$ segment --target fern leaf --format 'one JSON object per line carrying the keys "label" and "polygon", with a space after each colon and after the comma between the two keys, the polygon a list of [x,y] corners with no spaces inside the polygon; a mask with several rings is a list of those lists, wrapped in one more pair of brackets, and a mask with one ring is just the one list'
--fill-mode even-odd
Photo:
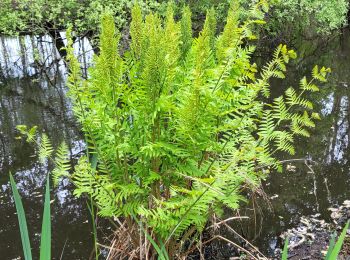
{"label": "fern leaf", "polygon": [[50,157],[53,151],[53,148],[51,143],[47,135],[46,134],[42,134],[40,142],[39,153],[39,158],[42,163],[44,163],[48,157]]}
{"label": "fern leaf", "polygon": [[71,168],[70,165],[70,161],[68,147],[65,142],[62,142],[56,152],[55,163],[55,167],[53,171],[52,172],[54,183],[54,185],[58,185],[59,182],[62,177],[67,177],[69,176],[69,172]]}

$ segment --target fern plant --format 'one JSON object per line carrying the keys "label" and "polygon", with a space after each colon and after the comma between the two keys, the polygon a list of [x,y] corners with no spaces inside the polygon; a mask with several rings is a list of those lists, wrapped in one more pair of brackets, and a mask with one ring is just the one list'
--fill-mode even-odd
{"label": "fern plant", "polygon": [[[67,175],[76,186],[74,193],[78,196],[85,194],[94,199],[101,216],[125,218],[130,226],[145,226],[146,234],[158,242],[162,241],[170,257],[181,251],[181,239],[189,238],[202,231],[211,215],[222,213],[225,206],[235,210],[244,199],[241,191],[258,187],[270,168],[280,169],[281,165],[275,156],[278,151],[294,154],[293,140],[297,136],[309,136],[308,129],[314,127],[314,121],[320,117],[312,111],[312,104],[305,94],[319,90],[314,81],[325,81],[330,69],[314,67],[311,80],[302,79],[299,88],[289,88],[283,96],[275,98],[271,104],[263,101],[270,96],[270,78],[285,78],[286,63],[296,57],[296,53],[281,44],[275,51],[272,60],[260,69],[250,60],[255,48],[250,42],[256,38],[252,32],[252,28],[263,23],[262,19],[268,10],[267,0],[259,0],[249,11],[246,20],[240,20],[241,9],[237,1],[233,1],[228,12],[227,22],[223,31],[217,36],[214,10],[209,10],[203,28],[198,37],[194,38],[191,29],[191,11],[185,6],[180,21],[175,21],[171,3],[163,20],[154,12],[144,17],[138,4],[133,7],[130,28],[131,41],[130,50],[121,56],[118,51],[120,33],[115,30],[113,18],[110,14],[103,15],[100,39],[100,54],[95,57],[95,64],[90,70],[88,79],[82,79],[79,63],[73,53],[72,40],[68,31],[68,56],[70,72],[68,79],[69,94],[73,104],[73,109],[85,135],[88,146],[87,155],[80,158],[73,174],[68,175],[64,146],[59,149],[57,165],[58,169],[53,172],[55,181]],[[46,140],[43,135],[41,149],[46,157],[53,152],[45,144]],[[142,245],[135,242],[135,248]]]}

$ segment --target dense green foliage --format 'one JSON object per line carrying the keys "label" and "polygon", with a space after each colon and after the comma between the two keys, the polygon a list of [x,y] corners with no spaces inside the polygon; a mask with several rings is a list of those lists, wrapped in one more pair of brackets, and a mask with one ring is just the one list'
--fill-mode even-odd
{"label": "dense green foliage", "polygon": [[[345,0],[274,0],[270,0],[269,3],[272,7],[266,15],[264,19],[268,22],[266,27],[262,28],[265,34],[285,40],[290,40],[295,37],[300,37],[300,34],[305,35],[328,34],[333,30],[338,29],[347,24],[347,15],[349,8],[349,1]],[[214,5],[220,25],[224,22],[225,13],[229,6],[231,0],[210,0],[192,1],[181,0],[180,3],[189,4],[194,12],[196,17],[201,17],[206,11]],[[245,0],[241,0],[239,1],[246,11],[257,1]],[[243,11],[242,16],[247,15]]]}
{"label": "dense green foliage", "polygon": [[[309,136],[307,129],[314,127],[314,120],[319,118],[318,114],[312,112],[313,104],[303,96],[307,92],[319,91],[314,81],[325,81],[329,69],[314,67],[311,81],[304,77],[300,82],[300,89],[288,88],[283,96],[275,98],[270,104],[270,78],[284,78],[287,63],[297,55],[282,44],[277,48],[271,61],[260,69],[250,60],[255,47],[246,43],[254,39],[253,28],[264,23],[263,19],[268,11],[267,1],[260,0],[248,10],[243,10],[237,2],[233,1],[228,11],[226,24],[222,32],[216,37],[216,19],[214,9],[208,11],[202,30],[196,38],[192,37],[191,14],[190,9],[184,6],[181,21],[175,22],[172,6],[168,6],[164,20],[152,13],[143,18],[141,6],[136,5],[132,11],[132,21],[130,25],[131,49],[121,57],[118,51],[120,35],[116,30],[112,15],[103,15],[100,39],[100,54],[95,57],[95,65],[91,68],[88,79],[82,80],[80,67],[71,47],[72,41],[68,30],[68,56],[70,71],[68,82],[74,112],[82,127],[88,146],[87,156],[81,157],[71,176],[68,172],[67,149],[63,143],[56,153],[54,178],[69,177],[76,186],[75,193],[78,197],[85,194],[93,198],[102,216],[127,218],[128,225],[145,226],[157,242],[163,240],[171,254],[175,247],[171,244],[178,238],[187,238],[201,230],[213,214],[221,215],[225,207],[237,210],[240,202],[244,200],[243,191],[256,189],[271,167],[278,170],[281,165],[275,157],[277,152],[294,153],[293,141],[296,136]],[[44,134],[40,139],[40,158],[44,159],[53,155],[53,148]],[[35,130],[21,129],[30,141],[36,139]]]}
{"label": "dense green foliage", "polygon": [[347,24],[347,16],[349,5],[349,1],[345,0],[299,0],[285,0],[277,2],[268,18],[269,22],[268,24],[270,32],[277,35],[281,32],[283,37],[288,37],[288,33],[297,32],[293,34],[299,35],[297,33],[308,34],[313,34],[317,33],[322,34],[327,34],[336,29],[340,28],[346,24]]}
{"label": "dense green foliage", "polygon": [[[45,33],[48,28],[52,29],[65,29],[68,25],[72,25],[75,32],[81,35],[91,34],[96,35],[99,22],[101,15],[104,11],[110,11],[114,16],[115,24],[120,30],[126,23],[130,14],[133,1],[121,0],[89,0],[85,1],[71,0],[23,0],[19,1],[7,0],[0,1],[0,32],[4,34],[16,34],[20,32],[24,32]],[[317,33],[326,34],[332,30],[337,29],[346,24],[349,1],[345,0],[272,0],[268,3],[274,6],[266,15],[265,20],[269,21],[268,26],[265,28],[270,35],[287,39],[300,33],[305,34],[313,34]],[[205,15],[207,9],[214,7],[218,20],[219,28],[222,28],[225,23],[226,13],[230,4],[230,0],[202,0],[198,1],[190,0],[179,0],[177,3],[175,13],[179,14],[183,5],[188,4],[193,11],[193,17],[195,22],[194,27],[196,30],[200,27],[201,21]],[[143,0],[138,1],[142,8],[144,13],[153,10],[161,11],[164,14],[166,0]],[[246,0],[239,0],[243,8],[242,16],[249,15],[249,8],[254,5],[256,1]]]}
{"label": "dense green foliage", "polygon": [[[0,33],[12,35],[23,32],[24,33],[29,32],[38,34],[45,33],[48,28],[61,29],[65,29],[68,25],[72,25],[76,33],[81,34],[85,34],[90,31],[96,32],[96,30],[99,26],[100,17],[103,12],[107,10],[115,15],[115,22],[117,27],[121,28],[126,22],[130,13],[130,9],[132,5],[132,1],[124,0],[89,0],[85,1],[73,0],[23,0],[19,1],[7,0],[0,0]],[[145,1],[139,1],[144,11],[159,9],[161,5],[156,0]]]}

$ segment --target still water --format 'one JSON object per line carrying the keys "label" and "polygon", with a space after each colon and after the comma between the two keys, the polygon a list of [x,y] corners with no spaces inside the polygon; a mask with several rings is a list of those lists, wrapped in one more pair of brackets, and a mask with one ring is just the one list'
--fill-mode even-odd
{"label": "still water", "polygon": [[[300,159],[286,164],[284,173],[274,173],[264,182],[263,189],[270,201],[258,198],[241,210],[240,214],[251,218],[235,225],[238,231],[260,248],[267,255],[272,256],[275,248],[281,244],[280,234],[298,223],[301,217],[321,213],[320,218],[330,221],[328,207],[341,204],[345,200],[350,198],[350,70],[350,31],[344,31],[342,35],[337,34],[326,41],[317,39],[299,44],[300,58],[289,66],[288,78],[284,82],[273,81],[273,95],[277,96],[288,86],[297,86],[300,78],[310,75],[313,65],[330,66],[333,72],[327,83],[321,85],[320,92],[313,94],[311,98],[315,105],[315,110],[322,115],[322,119],[313,131],[312,138],[297,140],[297,154],[293,157],[281,155],[281,160],[292,159]],[[66,95],[65,79],[67,72],[62,61],[57,62],[59,55],[47,36],[39,38],[26,36],[22,38],[0,38],[0,210],[0,259],[13,259],[21,256],[21,243],[14,203],[11,197],[8,174],[13,173],[23,199],[28,221],[30,235],[35,254],[38,254],[45,177],[50,166],[39,165],[34,147],[22,140],[16,139],[18,135],[14,127],[19,124],[37,125],[39,130],[46,133],[56,146],[64,139],[69,146],[73,161],[85,148],[75,124]],[[68,183],[64,182],[52,189],[53,259],[82,259],[88,259],[92,249],[91,227],[85,202],[74,198]],[[83,39],[75,45],[76,53],[87,68],[91,61],[91,46]],[[212,259],[229,259],[230,250],[211,250]],[[304,162],[304,158],[313,161],[311,170]],[[236,238],[228,233],[226,237],[235,240]],[[45,73],[41,71],[45,67]]]}
{"label": "still water", "polygon": [[[19,38],[0,38],[0,165],[0,259],[18,259],[22,254],[22,248],[17,218],[9,182],[9,172],[13,174],[23,201],[26,213],[34,259],[38,259],[43,205],[43,197],[45,178],[51,166],[39,164],[35,147],[22,140],[15,138],[20,135],[16,130],[16,125],[22,124],[30,126],[37,125],[40,132],[45,132],[53,142],[54,146],[58,146],[61,141],[65,140],[68,145],[73,160],[85,147],[72,115],[69,102],[66,96],[65,78],[67,73],[63,63],[48,36],[38,38],[26,36]],[[51,194],[53,259],[84,259],[88,259],[92,249],[91,225],[88,221],[89,217],[85,202],[75,199],[71,192],[71,188],[67,182],[63,182],[57,187],[52,188]],[[76,54],[82,53],[82,40],[75,45]],[[85,60],[91,60],[91,53],[85,54]]]}
{"label": "still water", "polygon": [[[273,82],[272,95],[278,96],[289,86],[298,86],[299,81],[305,74],[310,80],[312,67],[316,65],[330,67],[332,71],[327,83],[320,84],[320,91],[311,95],[310,99],[315,104],[314,108],[321,116],[321,121],[317,122],[315,128],[308,139],[303,138],[296,141],[296,155],[292,156],[280,155],[281,160],[297,159],[293,161],[284,163],[284,173],[272,173],[262,186],[269,200],[258,198],[244,210],[239,213],[243,215],[249,215],[251,219],[240,225],[242,233],[263,251],[267,255],[272,256],[277,245],[281,247],[283,242],[279,236],[288,229],[294,227],[299,223],[302,216],[316,216],[331,223],[329,207],[340,206],[344,201],[350,199],[350,30],[344,30],[341,34],[336,34],[327,40],[315,39],[311,41],[301,41],[298,45],[299,58],[289,68],[286,80]],[[306,158],[309,165],[304,164]]]}

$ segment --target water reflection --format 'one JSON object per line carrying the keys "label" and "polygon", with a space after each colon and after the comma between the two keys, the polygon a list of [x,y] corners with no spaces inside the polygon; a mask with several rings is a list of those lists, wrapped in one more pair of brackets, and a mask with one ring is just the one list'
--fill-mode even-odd
{"label": "water reflection", "polygon": [[[330,221],[330,213],[327,209],[334,205],[340,205],[345,200],[350,198],[350,167],[349,163],[350,153],[350,91],[349,87],[350,83],[350,31],[344,31],[342,35],[337,35],[326,43],[321,40],[312,42],[306,42],[303,46],[309,46],[311,50],[308,56],[304,55],[289,71],[289,76],[285,81],[276,83],[273,91],[277,94],[287,87],[293,85],[298,85],[298,80],[304,75],[310,75],[312,67],[317,64],[322,66],[331,67],[333,72],[330,76],[327,83],[321,86],[320,92],[311,95],[311,99],[314,103],[317,111],[322,115],[322,119],[313,131],[311,138],[297,140],[296,148],[297,153],[292,159],[308,158],[307,164],[302,160],[289,163],[289,166],[285,165],[284,174],[272,173],[263,186],[264,190],[270,199],[273,210],[269,210],[268,203],[262,199],[256,199],[254,203],[249,205],[241,214],[250,216],[251,220],[244,223],[238,227],[246,237],[252,240],[267,254],[272,255],[276,246],[283,241],[278,236],[289,228],[294,227],[301,217],[321,213],[320,218]],[[290,159],[290,156],[286,156],[281,159]]]}
{"label": "water reflection", "polygon": [[[29,228],[30,237],[34,254],[34,258],[38,258],[43,202],[43,196],[45,179],[51,166],[38,164],[37,152],[34,146],[16,138],[19,134],[16,130],[16,125],[23,124],[30,126],[37,125],[41,132],[45,132],[56,147],[63,139],[67,142],[72,158],[85,149],[81,136],[75,123],[66,94],[67,90],[65,86],[66,70],[57,50],[48,36],[38,37],[28,36],[17,38],[8,38],[0,37],[0,199],[0,259],[13,259],[22,255],[22,248],[16,214],[8,177],[9,172],[13,173],[23,200]],[[78,200],[72,196],[70,184],[66,181],[62,181],[58,187],[51,189],[52,211],[53,259],[59,259],[63,250],[63,259],[87,259],[91,253],[92,245],[90,225],[87,220],[88,214],[84,201]],[[77,55],[84,53],[84,46],[89,47],[85,40],[79,40],[75,45]],[[84,56],[80,55],[80,59],[84,60],[86,68],[91,60],[91,53]]]}
{"label": "water reflection", "polygon": [[[37,36],[33,35],[25,35],[27,36],[13,37],[4,37],[0,36],[0,78],[19,78],[38,75],[43,73],[51,76],[56,74],[58,72],[64,73],[66,70],[64,62],[51,37],[48,35]],[[82,65],[84,75],[86,75],[86,70],[91,65],[93,54],[93,49],[87,38],[77,38],[73,45],[75,54]],[[60,35],[65,45],[67,43],[65,32],[60,32]]]}

